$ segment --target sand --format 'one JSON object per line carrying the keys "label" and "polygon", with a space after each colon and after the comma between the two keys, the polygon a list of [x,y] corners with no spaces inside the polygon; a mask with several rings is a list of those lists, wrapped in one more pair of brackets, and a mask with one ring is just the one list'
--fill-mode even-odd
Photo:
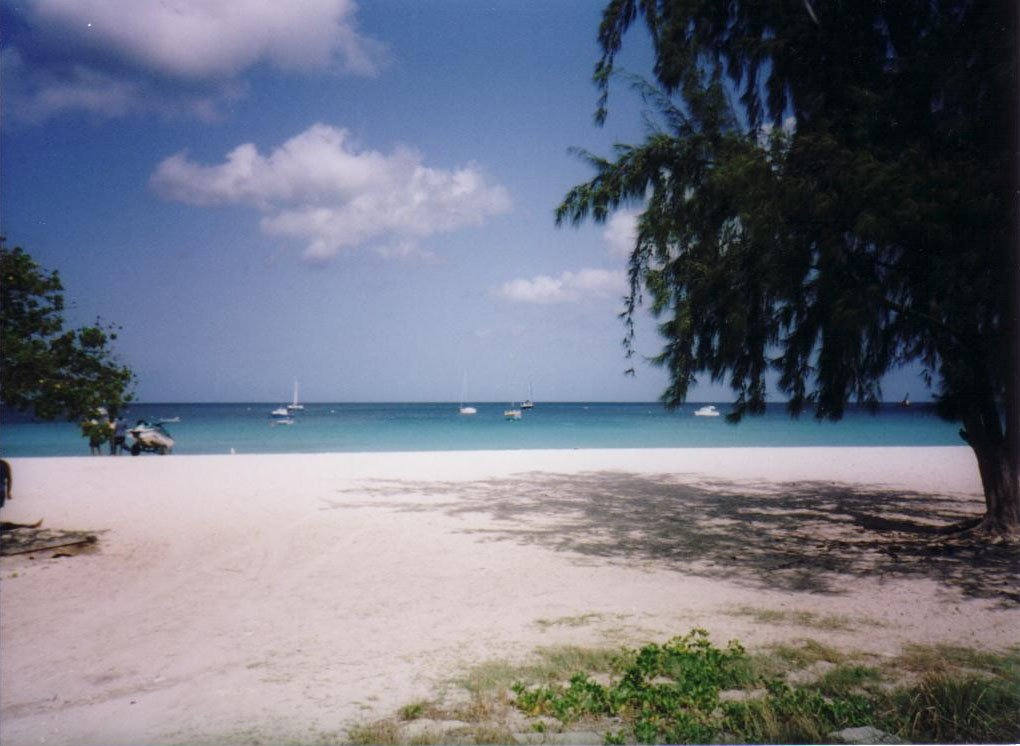
{"label": "sand", "polygon": [[[1020,618],[1014,566],[998,555],[933,544],[932,527],[982,512],[974,458],[966,448],[615,450],[41,459],[14,459],[15,499],[3,509],[3,520],[100,532],[95,550],[57,559],[49,552],[0,558],[0,739],[4,745],[311,742],[432,695],[474,662],[525,659],[538,645],[638,645],[704,626],[719,643],[735,637],[752,647],[808,637],[849,649],[893,656],[909,643],[947,643],[997,649],[1018,643]],[[801,612],[846,623],[814,626],[793,623]],[[784,612],[766,623],[758,611]]]}

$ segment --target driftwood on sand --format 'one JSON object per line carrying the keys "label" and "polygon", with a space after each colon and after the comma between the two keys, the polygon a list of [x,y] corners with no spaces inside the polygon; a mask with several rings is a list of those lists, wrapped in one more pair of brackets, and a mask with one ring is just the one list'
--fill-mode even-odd
{"label": "driftwood on sand", "polygon": [[7,556],[40,552],[74,547],[81,548],[95,544],[98,540],[97,532],[51,529],[41,529],[41,520],[33,524],[19,524],[3,523],[0,527],[0,555]]}

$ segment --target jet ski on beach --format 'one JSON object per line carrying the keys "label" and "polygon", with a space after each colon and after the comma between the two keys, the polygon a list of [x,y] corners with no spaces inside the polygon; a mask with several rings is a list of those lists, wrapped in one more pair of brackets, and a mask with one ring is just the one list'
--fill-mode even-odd
{"label": "jet ski on beach", "polygon": [[161,422],[150,423],[144,420],[138,420],[135,426],[128,431],[134,440],[130,448],[131,454],[136,456],[143,452],[150,452],[165,455],[171,453],[175,442],[172,436],[166,431]]}

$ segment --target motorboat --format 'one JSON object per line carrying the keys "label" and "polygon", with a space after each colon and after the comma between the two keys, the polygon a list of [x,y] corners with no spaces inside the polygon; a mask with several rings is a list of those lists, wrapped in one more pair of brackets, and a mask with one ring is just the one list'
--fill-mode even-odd
{"label": "motorboat", "polygon": [[143,452],[151,452],[163,455],[171,453],[175,442],[171,435],[165,430],[160,422],[150,423],[144,420],[139,420],[134,427],[128,431],[134,440],[130,448],[131,454],[136,456]]}
{"label": "motorboat", "polygon": [[293,399],[292,403],[286,406],[286,410],[290,412],[304,410],[304,406],[300,404],[298,395],[299,391],[299,385],[296,379],[294,383]]}
{"label": "motorboat", "polygon": [[512,404],[510,408],[504,411],[505,420],[512,421],[522,420],[522,413],[521,409],[515,407]]}
{"label": "motorboat", "polygon": [[701,407],[694,412],[694,416],[709,417],[717,417],[721,415],[714,405],[706,405]]}
{"label": "motorboat", "polygon": [[463,376],[460,396],[459,411],[459,415],[473,415],[477,414],[477,409],[472,406],[464,406],[464,398],[467,379],[466,370]]}
{"label": "motorboat", "polygon": [[276,418],[287,418],[290,416],[290,412],[286,406],[282,406],[273,410],[270,414],[271,417]]}

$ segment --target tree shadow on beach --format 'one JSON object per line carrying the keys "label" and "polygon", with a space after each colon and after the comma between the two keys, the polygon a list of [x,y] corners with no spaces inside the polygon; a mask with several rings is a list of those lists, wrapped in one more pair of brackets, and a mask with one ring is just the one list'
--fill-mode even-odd
{"label": "tree shadow on beach", "polygon": [[[978,496],[949,496],[821,482],[759,483],[707,480],[699,475],[650,475],[607,471],[576,474],[535,473],[472,482],[372,480],[350,491],[401,511],[442,511],[455,516],[486,515],[495,520],[484,527],[463,529],[483,540],[520,542],[574,555],[578,561],[595,561],[663,568],[770,588],[829,594],[841,594],[855,578],[927,578],[971,596],[992,599],[1009,606],[1020,603],[1015,578],[1020,552],[1015,544],[965,542],[946,538],[939,532],[943,526],[979,515],[984,505]],[[330,508],[359,507],[354,502],[330,502]]]}

